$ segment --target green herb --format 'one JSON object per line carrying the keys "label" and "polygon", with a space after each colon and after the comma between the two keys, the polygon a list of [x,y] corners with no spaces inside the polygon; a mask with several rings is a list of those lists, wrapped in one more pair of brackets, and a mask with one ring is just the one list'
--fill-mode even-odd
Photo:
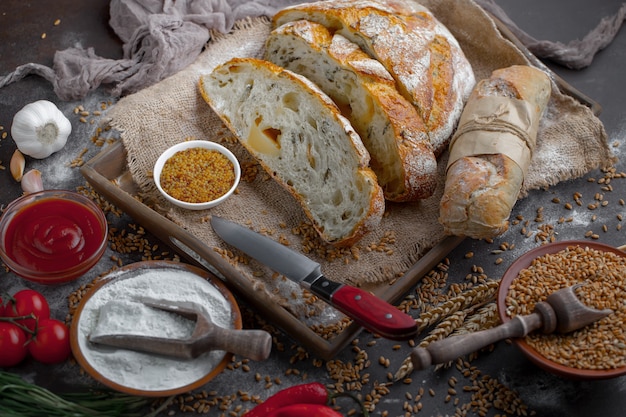
{"label": "green herb", "polygon": [[143,397],[133,396],[121,393],[101,391],[91,391],[78,393],[56,394],[42,387],[27,382],[18,376],[8,372],[0,371],[0,416],[7,417],[37,417],[41,416],[58,417],[113,417],[117,416],[132,417],[148,416],[154,417],[159,410],[147,415],[142,412],[149,404],[149,400]]}

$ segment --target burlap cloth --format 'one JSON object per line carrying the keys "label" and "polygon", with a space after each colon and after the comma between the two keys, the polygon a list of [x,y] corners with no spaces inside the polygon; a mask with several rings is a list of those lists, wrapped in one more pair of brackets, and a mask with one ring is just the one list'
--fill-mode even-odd
{"label": "burlap cloth", "polygon": [[[218,64],[237,56],[261,56],[269,27],[268,19],[239,21],[235,30],[229,35],[215,34],[206,49],[194,63],[184,70],[148,88],[120,100],[110,112],[112,126],[119,131],[128,155],[128,166],[144,197],[154,201],[159,212],[192,233],[210,247],[223,248],[224,244],[212,231],[206,218],[215,214],[266,232],[276,239],[283,237],[293,249],[308,252],[302,245],[303,237],[293,233],[306,219],[300,207],[288,193],[263,174],[241,182],[237,193],[220,206],[206,211],[194,212],[174,207],[160,197],[150,175],[155,161],[166,148],[187,138],[194,138],[218,141],[233,150],[246,171],[256,163],[232,137],[201,97],[197,88],[199,75],[210,71]],[[441,160],[440,184],[432,197],[421,202],[402,204],[387,204],[386,214],[378,230],[368,235],[353,249],[337,254],[334,260],[327,259],[332,250],[322,255],[314,251],[307,254],[322,264],[322,269],[329,278],[357,285],[386,285],[402,274],[426,252],[445,237],[437,219],[443,186],[446,155]],[[603,125],[588,108],[566,95],[561,94],[555,84],[548,111],[540,126],[537,145],[522,193],[577,177],[613,161]],[[427,0],[422,2],[448,27],[458,40],[471,63],[478,79],[487,78],[494,69],[512,65],[528,63],[522,52],[500,35],[493,22],[482,9],[470,0]],[[285,281],[272,279],[273,272],[254,262],[236,264],[242,274],[252,280],[258,291],[266,291],[284,306],[295,306],[291,292],[298,290]]]}

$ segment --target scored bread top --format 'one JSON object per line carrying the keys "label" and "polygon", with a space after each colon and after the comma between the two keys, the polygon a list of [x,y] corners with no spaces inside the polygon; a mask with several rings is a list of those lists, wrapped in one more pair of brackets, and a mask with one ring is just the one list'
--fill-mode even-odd
{"label": "scored bread top", "polygon": [[395,81],[382,64],[365,53],[355,44],[338,34],[332,35],[323,25],[303,20],[287,23],[273,30],[267,40],[265,58],[285,68],[307,77],[321,88],[338,106],[360,136],[371,156],[370,166],[374,170],[388,200],[399,202],[426,198],[431,196],[437,184],[437,162],[424,125],[416,109],[395,89]]}
{"label": "scored bread top", "polygon": [[273,28],[278,27],[290,21],[303,20],[314,21],[358,44],[363,50],[383,64],[396,80],[399,91],[416,106],[429,131],[430,140],[437,156],[445,149],[462,111],[463,105],[475,84],[475,80],[472,68],[453,35],[425,8],[411,1],[391,0],[370,1],[364,0],[351,1],[341,0],[337,1],[321,1],[290,6],[278,12],[273,18]]}
{"label": "scored bread top", "polygon": [[353,245],[366,233],[378,225],[384,213],[384,197],[375,175],[368,165],[370,157],[360,138],[332,100],[308,79],[267,61],[253,58],[233,58],[200,78],[199,87],[202,96],[242,144],[257,160],[270,175],[296,198],[320,235],[327,242],[337,246]]}

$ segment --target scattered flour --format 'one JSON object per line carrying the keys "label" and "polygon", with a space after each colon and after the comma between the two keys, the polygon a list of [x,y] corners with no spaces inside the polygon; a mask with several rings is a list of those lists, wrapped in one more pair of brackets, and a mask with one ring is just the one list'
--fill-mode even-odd
{"label": "scattered flour", "polygon": [[[111,281],[106,283],[85,302],[78,323],[77,339],[84,358],[95,370],[108,380],[123,387],[153,392],[184,387],[201,379],[211,372],[226,355],[225,351],[212,351],[190,360],[183,360],[93,344],[88,341],[88,337],[96,328],[105,333],[115,333],[129,325],[137,328],[139,334],[183,338],[191,333],[194,323],[175,314],[147,308],[136,301],[142,297],[166,301],[188,302],[195,304],[206,310],[214,323],[219,326],[229,328],[232,324],[230,303],[214,285],[191,272],[177,268],[162,268],[122,271],[111,274]],[[100,322],[101,310],[113,313]]]}

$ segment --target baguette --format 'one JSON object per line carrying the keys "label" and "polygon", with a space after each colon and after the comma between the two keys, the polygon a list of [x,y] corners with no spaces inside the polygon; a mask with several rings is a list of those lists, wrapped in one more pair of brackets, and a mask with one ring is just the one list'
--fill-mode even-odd
{"label": "baguette", "polygon": [[538,127],[550,97],[551,88],[549,76],[544,72],[533,67],[520,65],[497,70],[487,79],[479,82],[472,93],[459,123],[459,127],[450,145],[450,155],[443,194],[440,204],[439,220],[447,234],[481,239],[499,236],[508,229],[510,213],[517,200],[535,147]]}
{"label": "baguette", "polygon": [[363,235],[377,226],[382,218],[385,207],[383,193],[374,173],[368,166],[370,157],[360,138],[329,97],[308,79],[264,60],[252,58],[234,58],[199,78],[200,94],[247,150],[274,179],[292,194],[302,207],[323,240],[335,246],[348,246],[357,242]]}
{"label": "baguette", "polygon": [[355,44],[338,34],[333,35],[323,26],[317,23],[302,20],[287,23],[272,31],[266,43],[265,59],[308,78],[320,87],[338,106],[360,136],[371,156],[370,167],[374,170],[387,200],[398,202],[412,201],[429,197],[433,194],[437,183],[437,161],[424,126],[417,111],[395,88],[395,81],[381,64],[367,55]]}
{"label": "baguette", "polygon": [[337,1],[321,1],[290,6],[278,12],[273,18],[273,29],[290,21],[307,20],[319,23],[359,45],[365,52],[385,66],[396,81],[398,90],[416,107],[429,133],[429,138],[437,157],[445,150],[463,109],[463,105],[475,83],[474,73],[469,62],[463,53],[457,41],[444,25],[437,20],[429,10],[413,1],[404,0],[356,1],[341,0]]}

